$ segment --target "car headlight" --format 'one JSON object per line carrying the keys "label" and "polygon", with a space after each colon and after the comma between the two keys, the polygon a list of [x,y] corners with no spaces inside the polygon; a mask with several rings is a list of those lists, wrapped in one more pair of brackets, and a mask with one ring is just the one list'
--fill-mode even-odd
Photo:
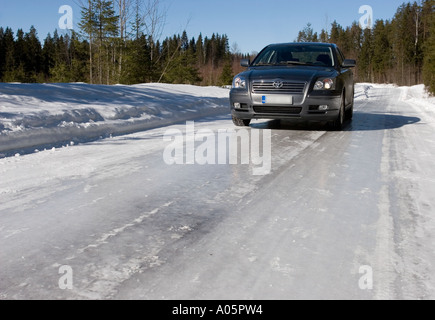
{"label": "car headlight", "polygon": [[246,79],[244,77],[240,76],[236,76],[233,81],[233,88],[237,88],[244,89],[246,88]]}
{"label": "car headlight", "polygon": [[335,88],[335,79],[330,78],[326,78],[324,79],[318,79],[315,84],[313,89],[316,90],[334,90]]}

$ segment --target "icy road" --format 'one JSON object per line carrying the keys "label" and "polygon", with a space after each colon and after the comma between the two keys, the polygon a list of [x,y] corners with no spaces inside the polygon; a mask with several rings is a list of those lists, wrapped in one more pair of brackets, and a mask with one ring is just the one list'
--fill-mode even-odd
{"label": "icy road", "polygon": [[[254,175],[252,166],[244,164],[167,164],[164,160],[165,148],[171,143],[163,139],[169,131],[186,133],[186,123],[36,153],[0,159],[0,299],[365,299],[435,299],[435,105],[432,100],[416,98],[414,88],[358,84],[354,121],[342,132],[331,132],[321,125],[298,125],[274,121],[255,121],[247,131],[271,132],[271,165],[269,174]],[[195,130],[208,130],[216,133],[234,128],[229,116],[224,114],[195,121]]]}

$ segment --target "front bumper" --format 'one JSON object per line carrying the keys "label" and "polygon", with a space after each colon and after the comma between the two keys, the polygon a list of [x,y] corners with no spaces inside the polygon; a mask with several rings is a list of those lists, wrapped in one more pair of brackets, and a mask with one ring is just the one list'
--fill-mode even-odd
{"label": "front bumper", "polygon": [[[336,91],[313,91],[308,94],[300,94],[288,95],[288,99],[284,96],[280,94],[280,99],[274,99],[278,95],[268,94],[263,95],[259,94],[254,94],[246,90],[236,89],[230,90],[230,104],[232,115],[242,120],[253,119],[288,119],[310,121],[332,121],[337,119],[339,114],[341,103],[341,93]],[[326,110],[322,109],[327,106]]]}

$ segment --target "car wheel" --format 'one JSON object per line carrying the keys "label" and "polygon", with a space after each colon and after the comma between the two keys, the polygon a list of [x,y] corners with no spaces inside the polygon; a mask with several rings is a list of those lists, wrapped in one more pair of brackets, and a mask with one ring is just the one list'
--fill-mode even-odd
{"label": "car wheel", "polygon": [[347,112],[346,110],[346,119],[350,120],[351,121],[352,121],[354,112],[354,109],[353,104]]}
{"label": "car wheel", "polygon": [[337,119],[332,122],[332,129],[338,131],[342,130],[344,125],[346,115],[345,112],[345,106],[344,91],[341,97],[340,111],[338,116]]}
{"label": "car wheel", "polygon": [[248,127],[250,125],[251,121],[250,119],[241,119],[234,116],[232,116],[232,120],[235,125],[241,127]]}
{"label": "car wheel", "polygon": [[350,120],[350,122],[353,118],[354,108],[354,92],[352,95],[352,102],[350,107],[349,110],[346,111],[346,119]]}

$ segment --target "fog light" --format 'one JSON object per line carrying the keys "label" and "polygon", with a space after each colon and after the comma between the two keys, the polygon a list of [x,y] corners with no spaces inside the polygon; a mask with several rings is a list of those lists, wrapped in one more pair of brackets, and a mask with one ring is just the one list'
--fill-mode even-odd
{"label": "fog light", "polygon": [[241,108],[241,104],[239,103],[234,103],[234,108],[239,109]]}
{"label": "fog light", "polygon": [[320,111],[327,111],[329,109],[328,105],[320,105],[319,108]]}

